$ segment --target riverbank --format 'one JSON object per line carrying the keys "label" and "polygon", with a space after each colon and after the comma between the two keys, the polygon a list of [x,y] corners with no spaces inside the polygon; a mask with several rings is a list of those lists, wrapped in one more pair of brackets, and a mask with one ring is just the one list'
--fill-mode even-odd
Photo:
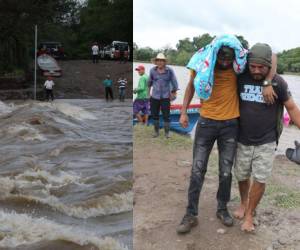
{"label": "riverbank", "polygon": [[[108,73],[113,81],[113,88],[115,97],[118,98],[118,86],[117,82],[120,77],[124,77],[128,79],[128,84],[126,88],[126,98],[132,99],[132,83],[133,79],[132,74],[132,62],[122,63],[118,61],[99,60],[99,63],[93,64],[91,60],[68,60],[64,61],[57,61],[62,70],[62,76],[53,79],[55,83],[54,92],[55,98],[64,99],[80,99],[103,98],[105,97],[105,91],[102,83]],[[27,81],[24,77],[20,79],[16,77],[15,79],[0,79],[1,86],[0,87],[0,100],[15,99],[33,99],[33,85],[34,87],[33,79]],[[44,100],[44,92],[43,85],[47,77],[42,77],[40,71],[37,71],[37,99]]]}
{"label": "riverbank", "polygon": [[[190,138],[171,133],[171,138],[167,140],[161,135],[157,140],[151,137],[153,127],[134,126],[134,151],[133,155],[134,171],[134,249],[153,250],[192,250],[207,249],[214,250],[251,249],[255,250],[262,249],[299,249],[300,241],[300,184],[300,170],[298,166],[288,161],[285,156],[279,155],[275,158],[273,175],[269,183],[264,197],[257,211],[256,221],[257,225],[256,234],[246,234],[240,231],[240,221],[235,221],[234,227],[228,228],[222,225],[215,216],[216,202],[215,198],[218,180],[217,153],[216,148],[212,152],[200,201],[199,225],[189,234],[180,236],[176,234],[176,227],[184,214],[186,204],[187,192],[191,168],[192,154],[192,142]],[[230,213],[239,205],[239,196],[236,182],[233,177],[232,197],[229,207]]]}
{"label": "riverbank", "polygon": [[293,75],[300,76],[300,72],[284,72],[284,75]]}

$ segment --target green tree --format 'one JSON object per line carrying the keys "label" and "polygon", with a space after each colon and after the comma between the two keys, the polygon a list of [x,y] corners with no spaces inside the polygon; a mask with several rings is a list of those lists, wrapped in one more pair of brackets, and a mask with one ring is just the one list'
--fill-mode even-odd
{"label": "green tree", "polygon": [[147,62],[151,61],[151,59],[155,57],[156,53],[156,50],[155,52],[152,48],[148,47],[145,47],[147,48],[140,48],[140,49],[136,51],[136,54],[137,60],[144,61],[149,61]]}
{"label": "green tree", "polygon": [[198,50],[203,47],[210,43],[215,37],[216,36],[211,36],[207,33],[206,33],[202,35],[197,37],[193,37],[193,43],[196,51],[197,50]]}
{"label": "green tree", "polygon": [[30,58],[29,56],[34,44],[34,25],[37,24],[42,31],[50,24],[68,24],[70,21],[72,7],[78,3],[74,0],[25,0],[21,1],[15,0],[0,0],[0,56],[1,60],[0,67],[0,71],[10,71],[17,67],[27,69],[30,62]]}
{"label": "green tree", "polygon": [[176,45],[177,50],[179,51],[183,50],[181,51],[194,52],[195,50],[195,46],[194,48],[193,42],[191,42],[189,38],[184,38],[186,39],[179,40],[179,41]]}

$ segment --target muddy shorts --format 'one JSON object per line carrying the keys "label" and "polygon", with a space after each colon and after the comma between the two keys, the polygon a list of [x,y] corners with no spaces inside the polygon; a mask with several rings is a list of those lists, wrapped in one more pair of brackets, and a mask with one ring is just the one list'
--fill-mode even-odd
{"label": "muddy shorts", "polygon": [[242,181],[250,178],[252,174],[254,180],[261,183],[265,183],[267,179],[271,176],[273,162],[275,154],[276,142],[267,143],[262,145],[256,146],[248,146],[238,143],[235,164],[234,169],[234,173],[238,181]]}

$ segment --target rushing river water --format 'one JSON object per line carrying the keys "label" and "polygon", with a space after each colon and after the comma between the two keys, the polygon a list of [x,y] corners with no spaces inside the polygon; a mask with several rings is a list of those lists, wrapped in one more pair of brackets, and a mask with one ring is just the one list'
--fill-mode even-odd
{"label": "rushing river water", "polygon": [[64,250],[99,249],[103,250],[132,249],[132,208],[133,204],[132,179],[132,101],[107,103],[102,100],[56,100],[52,103],[34,102],[0,103],[0,206],[0,249],[45,250],[55,249]]}
{"label": "rushing river water", "polygon": [[[300,141],[300,131],[295,127],[285,127],[282,135],[280,139],[280,142],[277,153],[282,155],[287,147],[294,147],[293,143],[295,139]],[[186,67],[178,66],[171,66],[175,72],[179,85],[179,89],[176,100],[173,102],[177,104],[181,104],[183,100],[184,96],[184,92],[189,79],[189,72]],[[292,93],[293,98],[300,108],[300,76],[294,75],[281,75],[287,82]],[[136,87],[138,82],[139,77],[138,73],[134,70],[133,77],[133,86]],[[147,63],[142,63],[145,67],[146,74],[149,74],[150,69],[155,65]],[[199,103],[200,100],[195,93],[192,103]],[[134,69],[141,63],[133,63],[133,69]]]}

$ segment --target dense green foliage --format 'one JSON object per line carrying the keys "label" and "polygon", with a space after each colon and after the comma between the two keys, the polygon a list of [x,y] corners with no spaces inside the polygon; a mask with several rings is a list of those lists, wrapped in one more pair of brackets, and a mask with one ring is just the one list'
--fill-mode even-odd
{"label": "dense green foliage", "polygon": [[[133,59],[139,61],[149,61],[156,56],[157,52],[163,52],[167,57],[170,64],[179,65],[186,65],[188,61],[191,57],[199,48],[203,47],[212,41],[213,37],[208,34],[204,34],[197,37],[193,37],[193,39],[186,38],[178,41],[175,49],[167,47],[161,49],[155,50],[149,47],[143,48],[139,48],[137,44],[134,44],[134,50]],[[300,47],[288,50],[277,54],[278,59],[277,72],[281,74],[285,72],[300,72]],[[242,36],[237,36],[245,48],[249,48],[249,44],[247,40]]]}
{"label": "dense green foliage", "polygon": [[101,45],[106,45],[110,43],[114,40],[128,41],[132,45],[133,7],[132,0],[88,0],[84,1],[72,0],[0,0],[0,73],[13,71],[16,69],[22,69],[27,70],[31,64],[34,53],[34,25],[38,24],[38,42],[47,41],[57,41],[62,43],[68,59],[75,59],[88,58],[90,55],[90,48],[93,42],[97,42]]}
{"label": "dense green foliage", "polygon": [[298,48],[291,49],[286,51],[285,50],[281,53],[278,54],[278,71],[279,73],[286,72],[300,72],[300,47],[296,47]]}
{"label": "dense green foliage", "polygon": [[[140,61],[149,61],[156,56],[157,52],[163,52],[167,56],[168,60],[171,64],[180,65],[186,65],[188,61],[195,52],[196,51],[210,43],[214,38],[216,36],[210,36],[208,33],[192,38],[192,40],[188,38],[183,39],[178,41],[176,45],[176,50],[169,47],[165,47],[161,49],[157,50],[153,50],[153,49],[149,47],[143,48],[139,48],[137,44],[134,44],[134,50],[133,59]],[[243,36],[237,36],[238,38],[244,46],[244,47],[248,48],[248,43]]]}

